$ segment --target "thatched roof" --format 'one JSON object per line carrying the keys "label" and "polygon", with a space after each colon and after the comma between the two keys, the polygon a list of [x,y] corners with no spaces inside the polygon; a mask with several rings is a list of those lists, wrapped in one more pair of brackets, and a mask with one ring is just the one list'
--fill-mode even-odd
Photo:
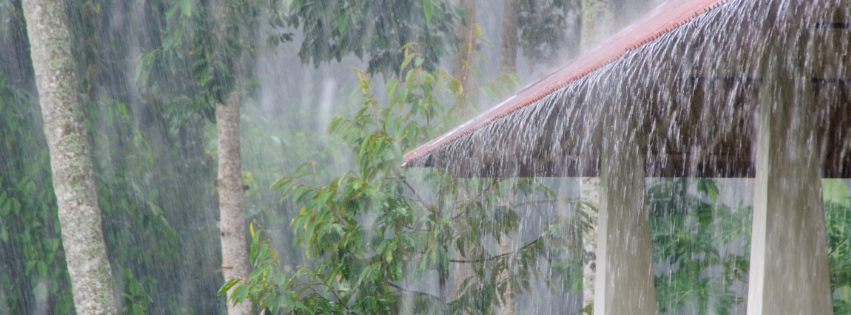
{"label": "thatched roof", "polygon": [[[645,169],[649,176],[752,177],[754,172],[752,157],[755,129],[754,113],[759,104],[759,90],[768,40],[786,31],[802,34],[783,44],[790,49],[789,60],[805,58],[807,72],[802,80],[815,86],[811,102],[819,107],[819,140],[822,146],[824,177],[851,177],[851,79],[851,37],[848,0],[792,1],[778,10],[768,1],[750,0],[671,0],[588,51],[523,89],[507,100],[456,128],[406,154],[403,167],[439,167],[461,176],[597,176],[601,139],[627,130],[607,123],[605,117],[613,112],[626,113],[639,141],[646,146]],[[803,54],[792,53],[804,43]]]}

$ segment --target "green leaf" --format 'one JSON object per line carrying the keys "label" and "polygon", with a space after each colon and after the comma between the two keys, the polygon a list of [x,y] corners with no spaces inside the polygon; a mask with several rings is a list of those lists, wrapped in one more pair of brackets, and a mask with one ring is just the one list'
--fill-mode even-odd
{"label": "green leaf", "polygon": [[424,0],[423,3],[423,10],[426,20],[427,24],[428,22],[429,24],[432,17],[434,12],[434,8],[433,3],[429,0]]}
{"label": "green leaf", "polygon": [[164,49],[169,49],[179,44],[182,40],[184,32],[182,28],[175,28],[166,34],[165,39],[163,45]]}
{"label": "green leaf", "polygon": [[385,93],[389,99],[392,99],[398,83],[398,80],[394,78],[389,81],[388,81]]}
{"label": "green leaf", "polygon": [[405,104],[409,92],[407,87],[403,87],[399,88],[395,98],[395,102],[401,104]]}
{"label": "green leaf", "polygon": [[336,15],[335,21],[337,30],[338,30],[340,34],[345,33],[348,23],[348,18],[346,14],[338,14],[340,15]]}
{"label": "green leaf", "polygon": [[244,285],[239,285],[233,292],[229,300],[235,305],[237,302],[245,300],[248,296],[249,292],[248,287]]}
{"label": "green leaf", "polygon": [[169,20],[177,10],[179,8],[179,4],[177,3],[176,3],[172,5],[166,13],[166,20]]}
{"label": "green leaf", "polygon": [[48,298],[48,293],[47,282],[43,281],[39,281],[33,290],[33,294],[34,294],[37,301],[44,301]]}
{"label": "green leaf", "polygon": [[219,289],[218,294],[222,295],[226,295],[229,290],[240,282],[240,279],[231,279],[229,280]]}
{"label": "green leaf", "polygon": [[[403,70],[407,68],[407,67],[414,58],[418,56],[417,54],[408,54],[406,49],[406,52],[405,57],[400,67],[401,70]],[[411,73],[410,70],[409,73]]]}
{"label": "green leaf", "polygon": [[45,276],[47,273],[47,265],[42,261],[37,261],[36,266],[37,271],[40,276]]}
{"label": "green leaf", "polygon": [[181,13],[185,16],[187,17],[191,16],[191,9],[192,9],[191,5],[190,0],[179,0],[179,4],[181,9]]}
{"label": "green leaf", "polygon": [[210,79],[211,68],[209,67],[204,67],[200,74],[198,78],[200,87],[201,86],[206,86],[206,82],[207,84],[209,77]]}
{"label": "green leaf", "polygon": [[36,260],[30,260],[32,261],[28,261],[25,265],[25,275],[29,275],[29,273],[31,269],[38,261]]}

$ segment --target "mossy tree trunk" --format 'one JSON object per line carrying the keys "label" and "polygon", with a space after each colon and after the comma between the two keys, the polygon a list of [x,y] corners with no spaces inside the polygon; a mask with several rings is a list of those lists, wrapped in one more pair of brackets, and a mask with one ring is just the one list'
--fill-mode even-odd
{"label": "mossy tree trunk", "polygon": [[78,314],[116,314],[112,285],[111,267],[108,259],[102,230],[101,215],[95,187],[91,150],[85,127],[83,111],[78,95],[79,82],[74,70],[75,64],[71,50],[71,39],[63,2],[54,0],[29,0],[23,2],[23,9],[26,19],[37,86],[44,122],[44,128],[49,148],[55,193],[57,200],[62,240],[70,276],[75,307]]}
{"label": "mossy tree trunk", "polygon": [[612,9],[608,2],[604,0],[581,0],[582,11],[581,18],[581,49],[583,52],[595,47],[598,43],[612,34],[614,29],[614,23]]}
{"label": "mossy tree trunk", "polygon": [[618,30],[628,25],[633,21],[645,14],[654,5],[654,1],[650,0],[609,0],[610,2],[611,10],[613,18],[613,25],[615,30]]}
{"label": "mossy tree trunk", "polygon": [[[460,81],[465,95],[468,99],[472,99],[475,103],[477,92],[472,90],[475,86],[475,76],[471,75],[471,69],[474,64],[472,56],[475,49],[476,51],[476,38],[475,33],[477,29],[476,13],[477,15],[476,0],[457,0],[465,15],[459,22],[456,28],[456,32],[458,39],[453,55],[452,75]],[[462,109],[461,115],[464,114]]]}
{"label": "mossy tree trunk", "polygon": [[518,31],[519,13],[520,9],[518,0],[504,0],[504,6],[501,39],[501,55],[500,64],[501,72],[505,73],[510,72],[516,72],[517,51],[518,41]]}
{"label": "mossy tree trunk", "polygon": [[[244,200],[244,186],[241,167],[240,138],[239,120],[240,116],[240,97],[237,91],[230,93],[227,104],[216,104],[216,116],[218,143],[218,166],[217,189],[219,197],[220,219],[219,226],[221,234],[222,254],[222,269],[225,280],[236,279],[247,280],[249,273],[247,243],[245,235]],[[228,315],[243,315],[250,314],[251,308],[250,302],[246,301],[235,305],[228,302]],[[228,298],[232,293],[232,289],[228,293]]]}

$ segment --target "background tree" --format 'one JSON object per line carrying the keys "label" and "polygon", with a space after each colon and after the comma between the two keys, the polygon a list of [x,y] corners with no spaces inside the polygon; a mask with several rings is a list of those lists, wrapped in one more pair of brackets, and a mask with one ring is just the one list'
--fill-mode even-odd
{"label": "background tree", "polygon": [[[750,238],[751,209],[742,205],[729,206],[717,201],[721,187],[717,181],[710,179],[678,179],[661,179],[647,190],[650,215],[654,263],[672,265],[670,272],[656,277],[655,282],[659,312],[673,312],[689,309],[697,309],[699,314],[728,314],[733,312],[733,306],[744,301],[732,289],[736,283],[747,282],[749,246],[745,246],[741,252],[734,252],[727,249]],[[714,273],[718,276],[708,276]]]}
{"label": "background tree", "polygon": [[[244,193],[246,220],[262,224],[280,259],[279,271],[288,276],[301,266],[314,266],[321,261],[304,259],[287,226],[303,206],[266,188],[305,159],[314,161],[321,179],[308,181],[317,187],[352,168],[350,147],[335,137],[326,135],[323,128],[335,113],[354,118],[359,109],[343,97],[360,85],[347,67],[367,68],[372,55],[364,48],[361,62],[350,52],[341,52],[339,62],[320,62],[319,68],[303,67],[298,53],[304,40],[312,38],[303,34],[304,19],[295,27],[281,10],[243,11],[257,13],[258,34],[238,35],[253,47],[241,52],[242,75],[232,72],[220,10],[225,2],[156,0],[140,1],[91,0],[65,3],[85,129],[92,156],[94,181],[102,217],[102,226],[116,294],[117,312],[131,314],[223,314],[227,311],[225,297],[215,294],[222,285],[221,241],[216,181],[218,152],[215,104],[226,104],[233,90],[239,90],[242,178],[251,188]],[[0,314],[74,314],[73,296],[61,236],[48,152],[21,0],[0,0],[0,83]],[[537,8],[557,8],[526,12],[527,1],[521,1],[521,17],[539,24],[518,24],[521,33],[517,70],[525,78],[538,77],[579,50],[573,38],[579,39],[579,7],[572,1],[533,1]],[[657,287],[667,286],[665,295],[660,295],[660,308],[693,313],[717,300],[720,284],[731,284],[734,292],[740,292],[741,281],[725,282],[719,270],[725,264],[688,257],[689,265],[697,268],[659,267]],[[531,291],[516,290],[518,313],[558,314],[581,307],[575,295],[582,289],[576,257],[554,255],[548,260],[539,260],[538,270],[560,281],[557,292],[548,292],[539,280],[530,281]],[[847,284],[848,230],[847,197],[837,197],[827,214],[831,276],[836,314],[846,313],[850,291]],[[677,250],[657,256],[658,266],[669,266],[662,262],[675,255],[702,255],[707,240],[718,243],[718,237],[684,236],[686,232],[725,230],[712,224],[704,228],[695,223],[698,211],[678,209],[655,227],[667,227],[673,221],[690,229],[658,228],[657,240]],[[337,12],[352,13],[365,31],[381,28],[388,39],[397,35],[393,25],[422,31],[426,19],[424,1],[396,1],[411,9],[411,26],[385,19],[400,14],[348,5],[317,15],[325,25],[336,25]],[[501,39],[504,6],[479,4],[477,18],[482,30],[479,47],[468,54],[499,60],[502,43],[489,46],[484,38]],[[437,31],[436,24],[427,27],[445,38],[444,55],[433,64],[451,66],[454,22],[464,15],[460,8],[442,0],[447,9],[433,9],[431,24],[449,20],[449,35]],[[469,73],[482,83],[501,73],[500,63],[476,62]],[[429,204],[438,204],[431,186],[418,184],[420,173],[408,172],[407,179]],[[398,73],[405,52],[397,47],[408,39],[385,49],[397,57],[387,73]],[[491,255],[499,255],[495,241],[488,236],[474,247]],[[502,195],[493,206],[519,205],[524,197]],[[695,180],[689,178],[690,196],[720,209],[707,195],[695,194]],[[449,269],[448,287],[460,288],[465,282],[458,279],[454,262]],[[478,197],[472,182],[454,194],[461,199]],[[537,42],[544,59],[530,57],[526,43]],[[545,35],[563,22],[541,23],[554,15],[565,20],[559,34]],[[405,282],[407,289],[433,289],[436,284]],[[531,240],[533,231],[515,237],[518,247]],[[449,301],[466,294],[459,289],[446,293]],[[738,254],[746,242],[732,241],[729,246]],[[739,211],[735,198],[719,197],[729,202],[731,211]],[[375,98],[384,102],[386,90],[375,88]],[[478,288],[477,274],[472,272],[468,287]],[[527,206],[513,208],[525,221]],[[555,213],[550,204],[541,205],[545,214]],[[715,215],[713,222],[738,223]],[[447,92],[440,101],[448,103],[454,96]],[[374,33],[370,40],[391,41]],[[435,272],[423,274],[425,279],[437,279]],[[354,24],[347,24],[347,31],[337,38],[345,38]],[[574,251],[574,242],[559,250]],[[655,194],[659,203],[670,196]],[[567,231],[577,233],[577,227],[563,226]],[[467,114],[478,112],[472,102]],[[251,6],[263,6],[269,2],[251,2]],[[270,45],[291,38],[296,42]],[[726,256],[726,248],[713,245]],[[387,24],[370,23],[384,18]],[[498,304],[487,304],[496,313]],[[735,311],[739,303],[726,308]]]}
{"label": "background tree", "polygon": [[[422,1],[422,10],[388,10],[388,6],[401,5],[394,2],[383,3],[383,7],[359,2],[354,4],[343,1],[318,5],[312,2],[294,2],[289,15],[284,17],[274,1],[265,3],[224,2],[195,6],[187,1],[173,1],[166,16],[169,27],[162,48],[150,52],[143,58],[148,64],[143,65],[143,79],[154,64],[183,53],[196,55],[192,76],[203,91],[192,103],[214,103],[218,132],[219,177],[217,183],[221,213],[219,225],[221,230],[223,260],[222,269],[226,279],[247,277],[248,269],[244,235],[244,187],[241,168],[239,142],[239,107],[244,94],[249,96],[252,89],[251,56],[256,48],[254,42],[261,18],[268,20],[271,26],[280,31],[285,27],[284,22],[297,27],[303,22],[305,37],[300,55],[304,62],[312,60],[317,64],[352,52],[361,57],[364,48],[362,39],[370,37],[373,18],[394,21],[387,28],[379,29],[374,41],[365,48],[371,54],[370,70],[377,71],[398,62],[398,51],[392,50],[384,41],[394,38],[389,34],[401,34],[400,40],[410,36],[421,36],[434,45],[428,50],[434,64],[441,51],[441,39],[428,29],[429,23],[447,19],[444,14],[434,14],[433,9],[445,10],[445,5],[436,1]],[[268,38],[267,43],[278,44],[290,40],[291,36],[287,31]],[[409,17],[424,23],[399,23],[412,12],[425,14]],[[333,29],[324,28],[330,13],[337,27]],[[271,13],[261,17],[260,7],[272,8]],[[244,312],[248,304],[243,304],[240,310],[231,310],[237,313]],[[329,41],[337,44],[324,47]]]}
{"label": "background tree", "polygon": [[[517,69],[517,58],[518,28],[520,8],[518,0],[504,0],[500,57],[500,69],[502,73],[516,73]],[[501,300],[502,304],[499,315],[513,315],[515,310],[515,297],[511,287],[509,285]],[[514,239],[515,235],[501,235],[497,253],[511,253],[515,248]],[[500,275],[501,278],[509,278],[507,272]],[[506,206],[510,206],[509,202]]]}
{"label": "background tree", "polygon": [[[245,197],[240,146],[240,111],[242,95],[250,92],[253,76],[250,63],[252,52],[256,49],[255,40],[261,15],[260,8],[270,8],[272,13],[268,18],[275,22],[280,19],[275,1],[266,2],[232,1],[208,2],[196,6],[185,0],[172,2],[166,18],[169,25],[170,38],[161,48],[147,55],[148,62],[154,62],[156,58],[166,58],[171,54],[192,54],[197,55],[192,75],[204,93],[198,97],[201,101],[214,106],[217,129],[218,175],[215,183],[219,199],[220,219],[218,223],[221,238],[222,258],[221,269],[225,279],[247,279],[249,271],[244,209]],[[228,305],[228,314],[249,314],[251,305],[247,303]]]}
{"label": "background tree", "polygon": [[94,179],[91,152],[86,133],[83,110],[78,98],[79,83],[75,71],[75,62],[71,49],[71,34],[67,27],[68,22],[62,1],[27,1],[23,9],[27,21],[33,64],[44,120],[44,130],[49,148],[54,188],[58,206],[63,245],[70,273],[75,309],[82,314],[111,314],[116,312],[113,294],[111,269],[102,230],[101,215]]}
{"label": "background tree", "polygon": [[516,72],[518,36],[518,28],[520,9],[519,0],[504,0],[503,5],[503,12],[502,31],[500,55],[500,68],[502,72]]}
{"label": "background tree", "polygon": [[582,0],[517,0],[519,4],[518,26],[519,30],[519,44],[524,56],[534,64],[543,64],[549,66],[555,66],[574,57],[579,53],[583,27],[582,21],[584,9]]}
{"label": "background tree", "polygon": [[[80,82],[80,104],[93,162],[95,182],[106,244],[120,311],[132,314],[173,312],[209,314],[225,303],[213,299],[197,300],[197,296],[214,296],[219,284],[212,281],[217,275],[208,257],[212,251],[201,241],[208,232],[202,227],[208,217],[205,212],[183,211],[206,207],[205,185],[212,182],[207,176],[200,128],[194,129],[195,121],[171,128],[170,117],[159,110],[159,104],[145,102],[132,82],[134,46],[148,47],[146,40],[158,40],[157,21],[165,14],[138,14],[149,5],[157,7],[157,3],[129,3],[113,1],[68,2],[63,6],[67,14],[76,74]],[[7,62],[1,66],[6,84],[3,91],[0,156],[1,190],[7,194],[0,199],[0,235],[4,229],[9,239],[0,239],[0,280],[6,292],[0,305],[8,302],[10,313],[73,313],[72,294],[59,236],[59,224],[47,149],[38,102],[32,97],[36,92],[29,55],[29,45],[20,1],[0,1],[1,38],[0,53]],[[196,279],[190,282],[180,281],[181,277]],[[127,12],[129,19],[114,12]]]}
{"label": "background tree", "polygon": [[[412,41],[421,43],[424,69],[434,70],[448,47],[455,41],[452,26],[459,14],[450,4],[442,0],[383,0],[369,1],[335,0],[330,1],[294,0],[290,8],[290,13],[287,18],[287,25],[294,28],[301,28],[304,36],[298,55],[305,64],[310,63],[318,67],[322,62],[339,61],[345,56],[351,54],[363,59],[367,56],[368,64],[367,72],[387,74],[397,72],[404,58],[398,48]],[[278,41],[272,36],[273,43]],[[286,30],[281,34],[288,34]]]}
{"label": "background tree", "polygon": [[[460,93],[460,81],[451,77],[444,71],[427,71],[422,68],[423,58],[410,53],[403,66],[413,65],[405,72],[407,80],[391,79],[387,85],[388,105],[381,105],[370,92],[371,80],[365,72],[358,72],[361,88],[360,111],[351,119],[336,118],[329,128],[333,133],[343,138],[358,155],[355,171],[341,175],[326,184],[314,184],[315,165],[307,162],[292,175],[282,178],[274,187],[294,196],[294,201],[304,204],[302,213],[293,219],[293,228],[300,231],[299,243],[305,246],[308,254],[322,263],[303,267],[291,277],[280,270],[271,246],[253,232],[252,255],[256,267],[247,283],[231,282],[221,290],[236,287],[234,295],[239,299],[250,298],[258,308],[268,308],[276,312],[315,313],[439,313],[468,314],[489,313],[498,309],[505,294],[528,288],[529,282],[540,275],[536,267],[539,258],[560,247],[562,234],[552,232],[563,218],[552,213],[540,215],[546,222],[539,237],[510,252],[494,253],[482,246],[484,238],[492,237],[499,241],[506,235],[513,235],[519,227],[522,206],[499,200],[500,196],[511,196],[515,190],[527,193],[542,192],[547,202],[552,202],[553,194],[533,180],[460,179],[438,171],[424,175],[430,189],[417,189],[409,181],[409,171],[398,166],[404,151],[451,125],[460,104],[443,104],[438,92]],[[470,266],[472,271],[456,288],[452,288],[452,265]],[[422,194],[431,189],[435,195]]]}
{"label": "background tree", "polygon": [[[456,21],[455,30],[458,38],[453,51],[452,68],[452,75],[460,81],[463,90],[470,91],[474,90],[475,83],[474,78],[471,74],[472,70],[475,66],[472,62],[478,59],[472,58],[472,53],[479,50],[477,46],[481,36],[480,28],[476,20],[477,16],[476,4],[476,0],[458,0],[458,5],[462,13],[461,18]],[[471,96],[475,99],[475,93],[465,93]]]}
{"label": "background tree", "polygon": [[653,8],[657,4],[661,2],[657,0],[610,0],[609,4],[613,18],[613,25],[615,30],[619,30],[640,17],[646,12]]}

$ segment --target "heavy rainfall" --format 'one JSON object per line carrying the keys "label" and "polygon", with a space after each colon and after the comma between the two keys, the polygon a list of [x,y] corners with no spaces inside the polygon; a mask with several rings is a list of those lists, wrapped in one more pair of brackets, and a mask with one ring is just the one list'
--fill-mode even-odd
{"label": "heavy rainfall", "polygon": [[596,314],[851,314],[851,0],[201,0],[0,0],[0,314]]}

